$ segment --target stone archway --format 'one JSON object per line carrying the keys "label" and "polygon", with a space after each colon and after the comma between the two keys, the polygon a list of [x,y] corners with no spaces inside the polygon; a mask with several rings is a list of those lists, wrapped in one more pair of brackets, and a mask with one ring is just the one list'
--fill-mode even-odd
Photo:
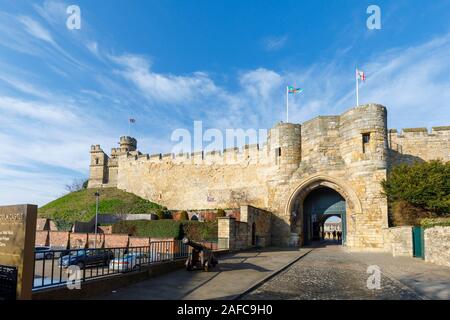
{"label": "stone archway", "polygon": [[[286,207],[286,215],[290,217],[291,245],[304,245],[304,239],[303,221],[304,213],[304,201],[309,194],[313,191],[322,188],[328,188],[337,192],[345,201],[345,221],[343,221],[343,227],[346,231],[347,239],[354,235],[354,223],[355,215],[362,212],[361,204],[354,190],[345,183],[335,178],[324,175],[316,175],[304,180],[294,188],[288,200]],[[297,241],[297,243],[293,243],[292,241]]]}
{"label": "stone archway", "polygon": [[[323,240],[324,236],[323,232],[324,232],[323,228],[325,220],[332,216],[339,216],[345,223],[346,217],[346,208],[345,199],[336,191],[328,187],[321,186],[311,191],[305,198],[303,204],[303,210],[299,215],[302,219],[302,239],[304,244],[308,244],[314,241],[318,241]],[[345,227],[344,229],[343,238],[345,243]]]}

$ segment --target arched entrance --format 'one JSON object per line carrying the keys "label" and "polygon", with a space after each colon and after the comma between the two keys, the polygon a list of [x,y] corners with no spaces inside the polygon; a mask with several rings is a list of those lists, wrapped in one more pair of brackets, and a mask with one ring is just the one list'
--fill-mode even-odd
{"label": "arched entrance", "polygon": [[342,237],[342,220],[339,216],[333,215],[331,215],[331,216],[327,218],[323,224],[322,228],[323,232],[323,239],[328,242],[341,244],[343,240]]}
{"label": "arched entrance", "polygon": [[328,176],[318,174],[302,181],[293,191],[287,203],[286,209],[290,219],[290,239],[289,243],[292,245],[304,245],[320,238],[320,233],[326,220],[333,215],[342,218],[341,226],[342,230],[342,244],[347,245],[349,241],[353,242],[353,238],[355,230],[355,226],[354,222],[356,214],[361,212],[361,204],[353,189],[343,182]]}
{"label": "arched entrance", "polygon": [[[314,241],[318,241],[324,239],[324,224],[326,220],[332,216],[336,216],[341,218],[343,222],[342,225],[345,225],[346,201],[339,193],[332,189],[327,187],[319,187],[308,194],[304,200],[303,207],[303,243],[308,244]],[[345,228],[342,233],[343,235],[343,241],[345,244]]]}

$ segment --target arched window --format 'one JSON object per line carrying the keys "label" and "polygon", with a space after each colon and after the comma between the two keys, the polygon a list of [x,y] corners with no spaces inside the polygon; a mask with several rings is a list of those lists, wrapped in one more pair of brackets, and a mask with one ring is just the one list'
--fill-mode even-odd
{"label": "arched window", "polygon": [[99,158],[95,158],[95,164],[98,165],[99,163]]}

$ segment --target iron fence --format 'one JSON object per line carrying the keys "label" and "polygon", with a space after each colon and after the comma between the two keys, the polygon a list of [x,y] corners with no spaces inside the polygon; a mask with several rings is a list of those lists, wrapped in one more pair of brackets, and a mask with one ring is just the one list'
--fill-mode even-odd
{"label": "iron fence", "polygon": [[155,263],[180,259],[187,258],[189,253],[188,247],[180,241],[177,240],[173,241],[161,241],[151,242],[149,246],[112,248],[57,250],[49,250],[45,252],[36,252],[34,261],[33,290],[63,285],[77,281],[82,282],[97,278],[113,276],[123,273],[140,271],[143,266],[151,265]]}

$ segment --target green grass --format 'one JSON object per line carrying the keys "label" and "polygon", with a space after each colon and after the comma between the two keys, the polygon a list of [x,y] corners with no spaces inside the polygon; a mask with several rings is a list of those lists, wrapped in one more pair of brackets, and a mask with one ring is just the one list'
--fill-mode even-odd
{"label": "green grass", "polygon": [[[83,189],[83,190],[67,194],[41,207],[38,211],[40,217],[51,218],[57,220],[63,220],[67,222],[82,221],[89,221],[95,214],[95,194],[96,189]],[[104,188],[99,190],[100,194],[99,211],[100,214],[105,213],[130,214],[150,213],[161,207],[161,206],[130,193],[114,188]]]}

